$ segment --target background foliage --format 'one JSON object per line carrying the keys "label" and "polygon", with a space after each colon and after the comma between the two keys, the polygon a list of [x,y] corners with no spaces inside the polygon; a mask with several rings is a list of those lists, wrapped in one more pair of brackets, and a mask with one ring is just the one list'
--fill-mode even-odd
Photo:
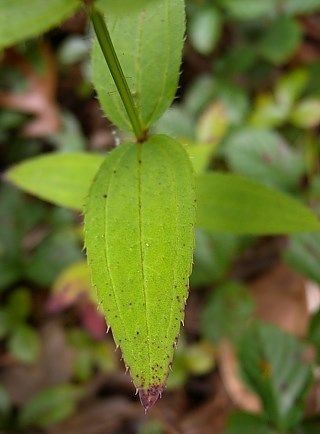
{"label": "background foliage", "polygon": [[[8,182],[2,182],[0,190],[0,384],[1,429],[5,433],[54,433],[75,431],[80,434],[117,433],[166,433],[175,432],[203,434],[214,432],[232,434],[266,433],[311,434],[319,432],[320,424],[317,400],[320,345],[319,284],[320,238],[318,232],[296,233],[298,223],[293,219],[274,222],[264,211],[270,200],[269,187],[309,205],[318,215],[320,195],[319,158],[320,92],[320,0],[217,0],[205,1],[187,0],[188,31],[178,93],[174,104],[153,127],[155,132],[171,134],[185,144],[198,175],[198,189],[204,202],[212,207],[210,219],[199,213],[200,226],[197,230],[192,286],[183,334],[180,338],[166,393],[158,408],[146,418],[133,397],[133,390],[121,364],[91,291],[83,251],[82,218],[79,213],[47,204],[20,192]],[[45,174],[55,169],[57,177],[51,188],[57,202],[74,209],[81,208],[83,190],[76,181],[78,172],[93,173],[103,154],[124,138],[102,114],[92,88],[89,52],[91,35],[84,13],[78,12],[59,27],[53,28],[73,13],[78,5],[74,0],[65,11],[57,0],[53,10],[43,15],[35,0],[33,26],[23,26],[24,17],[15,13],[12,23],[5,14],[0,14],[0,47],[16,44],[2,51],[0,77],[0,163],[2,172],[28,158],[56,151],[54,164],[42,168]],[[239,213],[237,206],[251,200],[246,188],[251,179],[264,194],[260,204],[255,200],[256,216],[253,222]],[[58,185],[65,170],[76,187],[72,199]],[[208,169],[225,171],[215,196],[207,186],[217,181]],[[221,210],[231,208],[234,234],[225,232],[231,223],[220,217]],[[93,151],[92,166],[81,166],[80,154],[87,150]],[[236,179],[239,192],[235,197],[228,193],[228,179]],[[302,210],[288,198],[287,209],[300,218]],[[13,26],[10,33],[1,33],[1,20]],[[68,164],[76,158],[80,166],[73,175]],[[266,234],[277,232],[278,236],[260,237],[262,224]],[[29,189],[44,187],[36,178]],[[8,2],[0,0],[0,12]],[[314,228],[306,215],[308,230]],[[44,36],[31,38],[50,28]],[[271,208],[279,211],[277,201]]]}

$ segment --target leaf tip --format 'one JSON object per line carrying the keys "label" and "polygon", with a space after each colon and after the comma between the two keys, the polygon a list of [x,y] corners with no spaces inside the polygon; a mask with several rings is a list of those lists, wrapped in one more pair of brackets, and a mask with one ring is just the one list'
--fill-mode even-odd
{"label": "leaf tip", "polygon": [[146,389],[139,389],[139,395],[140,401],[145,411],[146,412],[153,407],[158,400],[161,396],[162,395],[163,387],[162,385],[153,385]]}

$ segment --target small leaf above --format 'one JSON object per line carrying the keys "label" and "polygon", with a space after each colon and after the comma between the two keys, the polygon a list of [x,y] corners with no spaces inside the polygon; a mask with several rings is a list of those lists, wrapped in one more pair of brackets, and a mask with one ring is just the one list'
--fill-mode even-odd
{"label": "small leaf above", "polygon": [[59,24],[63,21],[71,16],[80,6],[80,0],[0,0],[0,50],[14,44],[22,41],[25,39],[37,36],[42,33]]}
{"label": "small leaf above", "polygon": [[188,293],[188,280],[191,270],[194,236],[195,204],[192,167],[186,152],[180,144],[165,136],[154,136],[141,145],[130,143],[122,145],[109,154],[102,165],[92,185],[85,211],[85,240],[89,266],[91,270],[93,283],[107,320],[112,329],[115,341],[121,348],[126,365],[130,368],[132,379],[139,391],[141,401],[146,409],[150,408],[161,395],[172,359],[174,346],[178,336]]}
{"label": "small leaf above", "polygon": [[198,176],[196,185],[197,205],[197,226],[210,232],[219,233],[223,232],[239,234],[285,234],[309,231],[320,231],[320,224],[316,216],[302,204],[289,196],[255,182],[247,178],[238,175],[222,173],[209,173]]}
{"label": "small leaf above", "polygon": [[[185,28],[185,13],[183,0],[159,0],[155,1],[137,0],[121,0],[99,0],[96,5],[106,17],[112,40],[130,89],[135,101],[143,127],[146,129],[158,119],[172,103],[178,83]],[[97,91],[101,105],[107,116],[112,122],[123,130],[130,131],[132,128],[110,72],[108,70],[99,45],[95,42],[92,55],[93,81]]]}

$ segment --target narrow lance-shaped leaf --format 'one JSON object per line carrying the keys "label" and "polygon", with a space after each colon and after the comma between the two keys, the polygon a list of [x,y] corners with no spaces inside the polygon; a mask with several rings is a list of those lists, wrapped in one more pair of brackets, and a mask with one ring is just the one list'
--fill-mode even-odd
{"label": "narrow lance-shaped leaf", "polygon": [[23,40],[27,38],[34,37],[59,24],[63,21],[71,16],[80,5],[80,0],[0,0],[0,50]]}
{"label": "narrow lance-shaped leaf", "polygon": [[[136,103],[143,127],[146,129],[158,119],[170,105],[174,97],[178,82],[185,28],[185,21],[184,0],[133,0],[99,0],[96,5],[105,16],[115,48],[130,89]],[[92,63],[93,69],[93,80],[103,109],[110,120],[123,130],[130,131],[132,128],[110,72],[106,68],[105,61],[100,48],[96,42],[93,47]]]}
{"label": "narrow lance-shaped leaf", "polygon": [[[286,234],[310,231],[320,231],[320,222],[310,210],[293,198],[276,190],[271,189],[243,176],[227,173],[212,172],[196,177],[197,203],[197,226],[213,233],[262,234]],[[6,179],[25,191],[56,204],[81,211],[91,183],[103,160],[101,155],[77,152],[70,154],[54,154],[33,158],[12,167],[5,175]]]}
{"label": "narrow lance-shaped leaf", "polygon": [[194,235],[195,204],[192,167],[185,151],[180,144],[165,136],[154,136],[142,145],[130,143],[122,145],[107,156],[92,185],[85,212],[85,239],[92,280],[108,322],[112,329],[115,341],[121,348],[126,365],[130,368],[132,378],[139,391],[141,401],[146,409],[150,408],[161,395],[173,355],[173,350],[184,314],[184,308],[188,292],[188,280],[191,270]]}
{"label": "narrow lance-shaped leaf", "polygon": [[210,232],[244,234],[284,234],[307,231],[320,231],[320,223],[316,216],[300,203],[291,197],[271,188],[266,187],[248,178],[238,175],[222,173],[208,173],[198,177],[196,185],[197,205],[197,226]]}
{"label": "narrow lance-shaped leaf", "polygon": [[5,175],[6,179],[27,192],[58,205],[82,211],[84,204],[85,198],[88,193],[90,185],[104,158],[104,156],[87,153],[75,152],[73,153],[60,153],[45,155],[27,160],[11,168]]}

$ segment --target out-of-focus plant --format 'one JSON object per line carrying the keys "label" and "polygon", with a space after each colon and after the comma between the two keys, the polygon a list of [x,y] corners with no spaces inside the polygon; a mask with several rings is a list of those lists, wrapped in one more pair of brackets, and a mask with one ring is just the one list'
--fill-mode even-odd
{"label": "out-of-focus plant", "polygon": [[[287,259],[305,274],[318,279],[314,264],[318,247],[305,249],[305,236],[295,233],[320,230],[317,218],[294,199],[279,190],[299,196],[305,176],[311,181],[315,168],[310,161],[317,157],[316,130],[320,123],[319,88],[312,66],[283,73],[275,68],[285,66],[298,53],[303,37],[303,23],[298,16],[320,10],[320,0],[271,0],[260,2],[250,0],[188,1],[187,6],[189,43],[213,70],[194,82],[180,104],[167,110],[177,89],[185,22],[183,1],[143,0],[120,2],[99,0],[87,9],[97,37],[93,50],[93,80],[103,109],[109,119],[124,132],[127,142],[104,156],[84,152],[84,141],[76,121],[69,114],[65,115],[63,133],[51,135],[51,141],[63,152],[38,157],[13,167],[7,174],[8,179],[26,191],[59,205],[82,211],[85,202],[86,242],[94,286],[98,288],[98,300],[113,330],[115,340],[121,347],[145,409],[150,408],[161,394],[184,312],[193,245],[194,225],[198,231],[192,284],[201,286],[219,282],[220,286],[208,301],[202,316],[202,336],[217,345],[221,339],[231,339],[240,348],[239,359],[247,383],[261,398],[264,412],[259,416],[237,414],[230,420],[229,432],[289,432],[301,424],[301,431],[309,429],[303,421],[302,406],[311,376],[311,365],[302,361],[303,346],[295,339],[272,327],[251,323],[253,305],[243,285],[224,281],[235,257],[250,240],[239,236],[293,234],[286,253]],[[0,20],[0,46],[4,47],[39,34],[64,20],[80,7],[80,1],[49,0],[45,8],[36,0],[15,0],[0,5],[5,12]],[[70,232],[60,230],[49,238],[50,248],[39,246],[25,275],[42,285],[49,285],[66,266],[82,258],[77,248],[61,260],[60,243]],[[199,375],[207,373],[215,366],[212,344],[201,343],[180,345],[169,384],[182,384],[189,374]],[[107,371],[108,350],[76,329],[69,336],[77,350],[75,376],[81,380],[88,379],[95,366]],[[48,391],[33,399],[21,416],[22,423],[31,424],[37,418],[43,426],[60,419],[61,407],[48,417],[48,407],[55,408],[55,393]],[[73,39],[65,42],[58,53],[62,66],[81,60],[88,50],[87,42]],[[79,281],[88,281],[85,267],[75,286],[55,293],[51,301],[61,308],[82,297]],[[62,389],[62,399],[69,400],[62,417],[71,412],[74,406],[73,391]],[[58,267],[41,274],[55,250],[60,256],[51,261]],[[68,269],[55,284],[62,289],[70,277]],[[7,113],[7,125],[18,125],[22,120]],[[230,39],[230,48],[219,52],[219,47],[225,37]],[[94,298],[85,294],[85,306],[93,305]],[[17,280],[15,273],[6,280],[5,286]],[[313,324],[310,340],[316,340],[316,328]],[[237,174],[219,172],[213,169],[231,170]],[[150,136],[150,131],[171,136]]]}

